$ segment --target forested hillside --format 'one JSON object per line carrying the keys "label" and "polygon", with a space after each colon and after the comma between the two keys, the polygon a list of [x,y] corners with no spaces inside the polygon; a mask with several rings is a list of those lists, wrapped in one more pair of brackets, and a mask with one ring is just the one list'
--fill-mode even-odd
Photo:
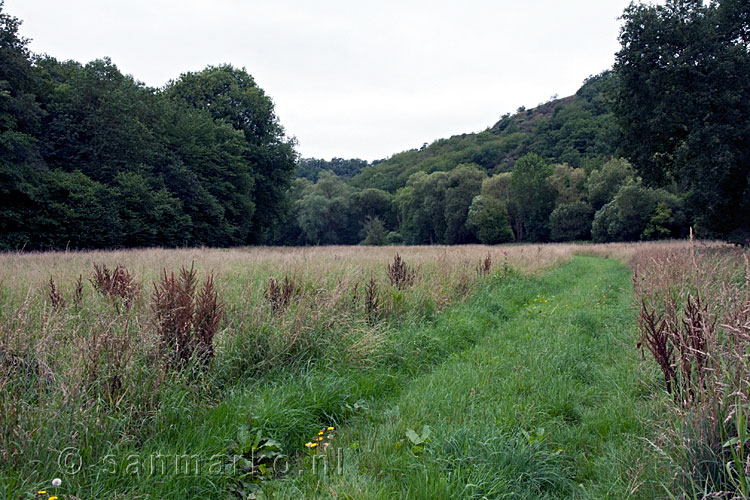
{"label": "forested hillside", "polygon": [[738,243],[750,244],[750,93],[750,4],[740,0],[723,0],[707,3],[694,0],[671,0],[660,6],[635,4],[624,11],[620,38],[621,46],[613,69],[588,79],[574,96],[555,100],[505,116],[482,133],[457,135],[371,163],[346,183],[332,172],[319,176],[316,184],[298,179],[291,193],[294,210],[286,227],[286,243],[411,243],[415,244],[526,241],[540,242],[573,240],[622,241],[658,239],[685,236],[691,226],[701,238],[721,238]]}
{"label": "forested hillside", "polygon": [[723,0],[705,4],[697,0],[671,0],[662,6],[634,4],[625,11],[614,68],[588,78],[574,95],[508,114],[482,132],[454,136],[371,163],[358,159],[299,159],[275,114],[272,101],[245,70],[223,65],[182,75],[162,88],[152,89],[123,74],[107,59],[83,64],[30,54],[19,30],[20,20],[0,12],[0,249],[25,249],[268,244],[295,245],[340,244],[440,244],[566,241],[570,240],[625,241],[682,237],[692,226],[700,237],[750,243],[750,5],[740,0]]}
{"label": "forested hillside", "polygon": [[245,71],[228,65],[209,67],[198,73],[187,73],[161,89],[152,89],[121,73],[107,58],[85,64],[29,54],[26,40],[18,34],[19,20],[0,11],[0,216],[0,249],[24,249],[201,245],[226,246],[271,241],[286,206],[286,192],[294,172],[297,155],[274,114],[272,102]]}
{"label": "forested hillside", "polygon": [[479,133],[463,134],[436,141],[429,145],[397,154],[387,160],[375,162],[354,178],[354,185],[361,187],[373,187],[393,192],[407,183],[408,177],[419,170],[428,173],[451,170],[460,164],[475,164],[490,175],[510,171],[516,161],[525,154],[533,152],[554,163],[566,163],[574,167],[597,164],[616,153],[617,135],[613,114],[604,91],[612,86],[614,76],[608,71],[599,75],[589,78],[574,96],[553,100],[531,109],[520,108],[514,115],[506,114],[494,125]]}
{"label": "forested hillside", "polygon": [[[684,236],[689,225],[679,196],[662,189],[645,187],[629,162],[617,156],[619,136],[612,104],[617,79],[609,70],[586,80],[576,94],[503,116],[495,125],[480,133],[459,135],[367,165],[351,178],[334,167],[350,164],[340,158],[331,163],[310,159],[300,162],[305,173],[311,165],[333,167],[328,171],[296,180],[291,193],[294,208],[287,222],[283,242],[293,244],[353,244],[362,241],[368,244],[405,243],[417,244],[498,243],[517,241],[558,241],[594,239],[598,241],[653,239]],[[359,167],[362,160],[351,160]]]}

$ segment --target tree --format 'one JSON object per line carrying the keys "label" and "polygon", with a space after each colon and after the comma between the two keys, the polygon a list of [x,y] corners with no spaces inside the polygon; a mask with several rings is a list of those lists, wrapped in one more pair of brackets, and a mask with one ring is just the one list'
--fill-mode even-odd
{"label": "tree", "polygon": [[[45,112],[41,151],[44,163],[69,174],[78,171],[88,178],[118,192],[122,187],[120,180],[134,173],[143,178],[142,191],[136,197],[164,201],[184,230],[180,236],[159,240],[140,229],[124,226],[119,244],[160,245],[187,244],[221,246],[246,244],[252,228],[254,176],[245,156],[248,147],[244,134],[222,120],[214,119],[208,111],[192,107],[147,88],[124,75],[107,59],[83,65],[73,62],[61,63],[49,57],[37,60],[41,104]],[[124,220],[140,224],[141,217],[131,217]],[[67,232],[76,239],[71,227]],[[97,225],[108,226],[103,220]]]}
{"label": "tree", "polygon": [[594,213],[593,208],[586,201],[575,201],[570,203],[564,203],[557,206],[550,215],[550,240],[557,241],[589,240],[591,236],[591,229]]}
{"label": "tree", "polygon": [[524,156],[517,161],[513,169],[511,179],[511,203],[509,208],[517,241],[531,241],[538,242],[547,241],[549,237],[549,217],[554,207],[555,192],[548,186],[547,179],[552,173],[552,168],[539,155],[531,153]]}
{"label": "tree", "polygon": [[547,179],[548,184],[556,193],[556,204],[568,204],[583,201],[586,196],[585,184],[586,180],[586,172],[581,168],[573,168],[566,164],[558,164],[553,167],[553,172]]}
{"label": "tree", "polygon": [[745,0],[718,0],[707,3],[697,0],[668,0],[665,5],[632,4],[625,11],[615,68],[619,81],[615,97],[615,111],[622,130],[622,149],[648,187],[676,186],[681,191],[688,193],[688,204],[695,208],[695,219],[701,235],[726,237],[750,233],[750,123],[746,118],[750,113],[750,4]]}
{"label": "tree", "polygon": [[121,236],[123,244],[128,247],[177,246],[185,243],[185,233],[189,230],[191,219],[184,214],[180,200],[174,197],[164,188],[157,190],[150,186],[146,178],[136,172],[125,172],[118,175],[115,181],[114,195],[119,211],[119,216],[123,228]]}
{"label": "tree", "polygon": [[297,221],[304,235],[306,244],[352,244],[358,242],[357,231],[353,231],[350,224],[350,202],[352,189],[338,178],[332,171],[322,171],[318,178],[318,182],[306,189],[302,197],[297,204]]}
{"label": "tree", "polygon": [[244,158],[247,145],[243,133],[234,129],[226,122],[214,120],[208,112],[173,102],[162,96],[158,101],[161,119],[155,126],[155,130],[170,152],[166,161],[153,173],[163,179],[165,187],[182,201],[184,211],[191,219],[190,239],[193,245],[227,246],[246,244],[252,231],[252,218],[256,208],[253,201],[254,179],[252,171]]}
{"label": "tree", "polygon": [[246,72],[228,66],[210,67],[200,73],[188,73],[162,90],[152,89],[124,74],[107,58],[83,64],[32,55],[18,32],[20,21],[4,13],[0,0],[0,248],[51,248],[69,245],[84,247],[202,245],[227,246],[269,239],[293,207],[286,198],[296,159],[292,141],[286,138],[273,110],[273,103]]}
{"label": "tree", "polygon": [[285,215],[281,228],[276,237],[274,244],[283,245],[305,245],[305,235],[299,224],[301,204],[299,203],[314,183],[305,178],[297,178],[293,182],[285,197],[285,202],[287,205],[283,211]]}
{"label": "tree", "polygon": [[647,225],[642,234],[642,238],[646,240],[656,240],[670,237],[671,230],[669,226],[671,225],[673,212],[666,202],[661,201],[657,205],[655,210],[651,216]]}
{"label": "tree", "polygon": [[248,241],[259,242],[270,240],[279,229],[279,224],[284,218],[284,210],[288,205],[284,203],[284,198],[293,178],[297,159],[293,141],[287,138],[275,114],[273,102],[255,82],[252,76],[243,69],[237,69],[228,64],[216,67],[210,66],[198,73],[185,73],[176,81],[170,83],[164,91],[170,98],[209,112],[214,119],[223,120],[244,134],[247,147],[243,154],[254,181],[252,193],[252,201],[258,209],[252,214],[253,230]]}
{"label": "tree", "polygon": [[56,169],[46,176],[46,195],[43,204],[42,217],[48,224],[40,223],[38,229],[45,235],[45,244],[52,248],[70,247],[75,248],[103,248],[121,245],[122,224],[112,190],[101,184],[92,180],[79,171],[68,173]]}
{"label": "tree", "polygon": [[368,165],[367,161],[359,159],[345,159],[333,157],[330,161],[313,158],[303,158],[298,161],[296,171],[297,177],[306,178],[314,182],[317,181],[318,175],[321,171],[330,170],[340,177],[348,179],[352,178]]}
{"label": "tree", "polygon": [[595,241],[630,241],[670,237],[679,237],[684,236],[686,227],[686,219],[682,209],[682,202],[679,197],[662,189],[653,189],[634,181],[622,187],[611,201],[604,205],[595,215],[592,227],[592,236]]}
{"label": "tree", "polygon": [[359,232],[360,237],[364,237],[366,230],[365,226],[366,220],[376,218],[383,224],[385,228],[396,228],[397,222],[393,204],[392,195],[385,191],[373,188],[368,188],[361,191],[352,192],[350,201],[353,229]]}
{"label": "tree", "polygon": [[363,242],[364,245],[373,245],[380,246],[386,244],[387,233],[382,220],[377,217],[372,218],[368,216],[364,224],[365,238]]}
{"label": "tree", "polygon": [[468,213],[467,222],[467,226],[480,241],[485,244],[496,244],[509,242],[513,241],[513,233],[508,220],[508,214],[505,206],[499,199],[483,195],[479,195],[474,197]]}
{"label": "tree", "polygon": [[35,227],[40,208],[39,202],[44,198],[43,180],[46,169],[40,160],[37,138],[42,114],[34,95],[35,81],[26,39],[20,36],[18,32],[21,23],[18,19],[3,12],[3,4],[0,0],[0,249],[19,249],[26,246],[33,247],[39,236]]}
{"label": "tree", "polygon": [[155,131],[162,109],[155,95],[131,77],[123,75],[109,59],[96,60],[84,65],[71,61],[59,62],[49,56],[37,61],[36,66],[40,80],[39,101],[45,112],[40,140],[43,159],[50,168],[71,172],[78,170],[96,182],[111,184],[120,173],[137,170],[147,174],[169,162],[167,150]]}
{"label": "tree", "polygon": [[512,174],[509,172],[505,172],[488,178],[483,182],[481,192],[482,196],[491,197],[500,201],[503,205],[507,207],[511,199],[511,180]]}
{"label": "tree", "polygon": [[445,195],[448,182],[449,174],[445,172],[436,172],[429,174],[418,172],[409,177],[406,187],[397,191],[395,200],[401,223],[401,231],[406,240],[415,244],[427,244],[442,243],[445,235]]}
{"label": "tree", "polygon": [[630,163],[623,159],[617,158],[613,158],[599,168],[592,171],[586,182],[586,186],[588,198],[594,209],[598,210],[614,198],[616,194],[622,186],[634,180],[635,173]]}
{"label": "tree", "polygon": [[472,234],[466,225],[469,210],[475,196],[479,194],[486,175],[481,169],[474,165],[460,165],[449,173],[446,185],[444,214],[445,220],[445,232],[441,241],[447,244],[456,244],[470,242]]}

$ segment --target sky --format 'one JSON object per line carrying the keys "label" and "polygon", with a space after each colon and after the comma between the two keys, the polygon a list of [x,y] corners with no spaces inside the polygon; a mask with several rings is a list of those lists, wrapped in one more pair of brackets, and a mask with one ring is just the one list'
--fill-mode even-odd
{"label": "sky", "polygon": [[152,87],[160,87],[185,72],[225,63],[245,68],[275,103],[276,113],[287,134],[296,138],[298,151],[302,157],[380,159],[455,134],[482,131],[496,122],[502,114],[548,101],[554,95],[571,96],[586,78],[611,67],[618,49],[619,17],[631,0],[493,0],[380,0],[376,1],[294,0],[5,0],[5,12],[22,20],[21,34],[29,39],[32,52],[83,62],[109,56],[121,71]]}

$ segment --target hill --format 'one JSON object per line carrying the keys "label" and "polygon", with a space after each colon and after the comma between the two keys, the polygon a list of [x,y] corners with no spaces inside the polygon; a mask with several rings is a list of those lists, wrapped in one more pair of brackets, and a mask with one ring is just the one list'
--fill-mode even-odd
{"label": "hill", "polygon": [[617,141],[616,126],[607,93],[613,82],[613,75],[609,70],[586,80],[581,88],[574,95],[550,101],[530,109],[520,108],[514,115],[506,114],[495,124],[480,133],[468,133],[437,140],[429,145],[396,154],[386,160],[373,162],[353,178],[352,185],[361,188],[376,188],[392,192],[405,185],[408,178],[416,172],[449,171],[462,164],[477,164],[490,175],[510,171],[518,158],[530,152],[539,154],[551,163],[566,163],[574,167],[587,167],[588,171],[615,154]]}

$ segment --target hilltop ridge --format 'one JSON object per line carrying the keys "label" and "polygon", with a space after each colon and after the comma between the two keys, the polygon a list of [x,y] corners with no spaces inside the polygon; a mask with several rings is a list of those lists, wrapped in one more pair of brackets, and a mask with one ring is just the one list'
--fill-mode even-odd
{"label": "hilltop ridge", "polygon": [[510,171],[518,158],[530,152],[538,153],[551,163],[567,163],[574,167],[594,168],[616,153],[616,129],[612,112],[606,93],[614,78],[609,70],[598,75],[588,78],[574,95],[548,101],[533,108],[519,108],[515,114],[505,114],[493,125],[478,133],[466,133],[436,140],[428,145],[395,154],[388,159],[376,161],[363,167],[352,179],[352,185],[361,188],[376,188],[392,192],[405,185],[408,177],[417,172],[449,171],[462,164],[476,164],[490,175]]}

